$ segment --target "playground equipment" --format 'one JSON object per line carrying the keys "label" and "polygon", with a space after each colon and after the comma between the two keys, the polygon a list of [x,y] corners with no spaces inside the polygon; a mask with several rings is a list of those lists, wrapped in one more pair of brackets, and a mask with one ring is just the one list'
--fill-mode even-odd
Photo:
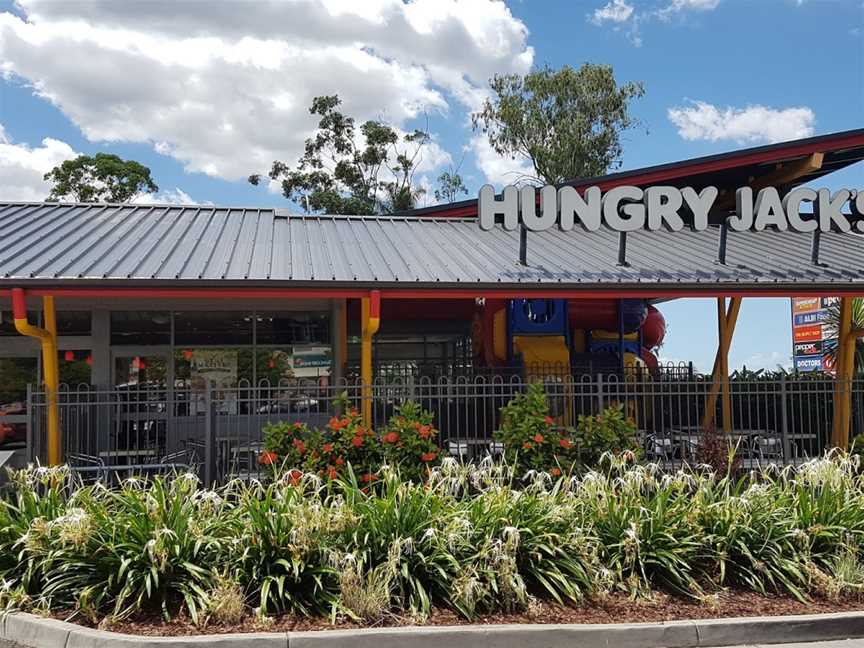
{"label": "playground equipment", "polygon": [[534,374],[569,374],[573,365],[592,371],[620,373],[631,378],[640,368],[655,373],[659,365],[652,350],[661,344],[665,335],[665,319],[656,308],[639,299],[581,299],[568,301],[559,299],[534,299],[502,300],[486,300],[475,316],[474,336],[481,363],[491,367],[521,367],[528,379]]}

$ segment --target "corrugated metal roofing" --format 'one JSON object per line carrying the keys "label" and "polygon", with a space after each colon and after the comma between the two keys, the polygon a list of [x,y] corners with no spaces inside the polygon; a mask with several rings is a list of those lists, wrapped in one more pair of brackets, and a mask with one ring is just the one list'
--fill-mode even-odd
{"label": "corrugated metal roofing", "polygon": [[729,232],[727,265],[716,264],[718,232],[636,232],[627,236],[627,266],[617,266],[618,235],[612,231],[531,233],[528,238],[528,268],[518,265],[518,233],[501,230],[481,232],[475,219],[449,219],[327,216],[307,217],[272,209],[162,206],[0,203],[0,285],[73,284],[85,280],[118,284],[200,285],[209,282],[272,286],[289,281],[294,286],[368,285],[410,287],[541,285],[565,288],[618,284],[676,287],[712,283],[761,286],[768,284],[845,285],[864,286],[864,237],[858,235],[822,234],[819,266],[810,263],[810,236],[791,232]]}

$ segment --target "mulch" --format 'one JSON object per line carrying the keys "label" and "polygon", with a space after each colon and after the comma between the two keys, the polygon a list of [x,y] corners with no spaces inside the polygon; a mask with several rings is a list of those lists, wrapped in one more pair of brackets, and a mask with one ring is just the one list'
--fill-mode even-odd
{"label": "mulch", "polygon": [[[679,598],[664,594],[656,594],[650,599],[634,600],[624,595],[612,595],[602,600],[586,602],[577,606],[562,606],[541,601],[526,612],[481,616],[469,621],[448,610],[435,609],[423,625],[438,626],[508,624],[595,624],[672,621],[677,620],[790,615],[856,611],[864,611],[864,599],[855,597],[836,601],[818,599],[802,602],[787,596],[764,596],[750,592],[725,590],[700,601]],[[221,625],[210,623],[203,627],[197,627],[187,618],[177,618],[167,622],[160,617],[141,616],[111,625],[110,630],[121,633],[149,636],[178,636],[254,632],[312,631],[369,627],[346,619],[338,619],[332,624],[329,618],[309,618],[284,615],[270,618],[263,622],[252,615],[237,625]],[[417,625],[414,620],[393,617],[383,621],[374,627],[387,627]],[[57,619],[69,616],[58,614]],[[83,624],[84,620],[74,619]]]}

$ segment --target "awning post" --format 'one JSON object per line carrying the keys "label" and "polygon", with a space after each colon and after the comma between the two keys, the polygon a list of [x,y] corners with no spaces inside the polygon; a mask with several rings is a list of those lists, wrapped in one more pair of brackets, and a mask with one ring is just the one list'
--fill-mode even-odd
{"label": "awning post", "polygon": [[838,334],[838,343],[835,362],[836,372],[834,391],[834,408],[831,441],[831,445],[844,450],[848,449],[851,417],[851,386],[854,370],[854,354],[858,330],[853,332],[852,323],[852,315],[853,297],[842,297],[840,303],[840,318]]}
{"label": "awning post", "polygon": [[13,317],[16,329],[20,334],[38,339],[41,345],[43,364],[43,379],[46,396],[47,416],[47,437],[48,464],[52,466],[59,465],[62,461],[62,448],[57,397],[59,386],[59,375],[55,308],[53,296],[43,296],[43,310],[45,329],[30,324],[27,318],[26,297],[23,289],[15,288],[12,292]]}
{"label": "awning post", "polygon": [[742,297],[732,297],[727,310],[725,306],[725,297],[717,298],[718,318],[718,348],[712,372],[712,379],[711,388],[707,398],[701,427],[706,430],[715,423],[715,412],[718,395],[722,392],[723,396],[722,409],[724,431],[731,432],[732,423],[731,412],[731,397],[729,383],[728,354],[741,306]]}
{"label": "awning post", "polygon": [[372,357],[372,339],[379,329],[380,323],[380,291],[372,290],[368,297],[361,298],[361,330],[362,334],[361,343],[361,410],[364,426],[370,429],[372,422],[372,388],[373,384]]}

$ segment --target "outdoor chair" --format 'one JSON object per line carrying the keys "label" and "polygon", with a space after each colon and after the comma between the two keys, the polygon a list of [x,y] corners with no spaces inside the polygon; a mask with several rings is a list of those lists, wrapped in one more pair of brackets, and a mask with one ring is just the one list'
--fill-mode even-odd
{"label": "outdoor chair", "polygon": [[67,453],[66,460],[72,472],[84,483],[92,483],[104,481],[106,476],[106,467],[104,462],[101,457],[80,453]]}
{"label": "outdoor chair", "polygon": [[664,464],[672,459],[673,453],[673,442],[671,438],[662,434],[652,433],[645,436],[644,447],[646,459],[649,461]]}

